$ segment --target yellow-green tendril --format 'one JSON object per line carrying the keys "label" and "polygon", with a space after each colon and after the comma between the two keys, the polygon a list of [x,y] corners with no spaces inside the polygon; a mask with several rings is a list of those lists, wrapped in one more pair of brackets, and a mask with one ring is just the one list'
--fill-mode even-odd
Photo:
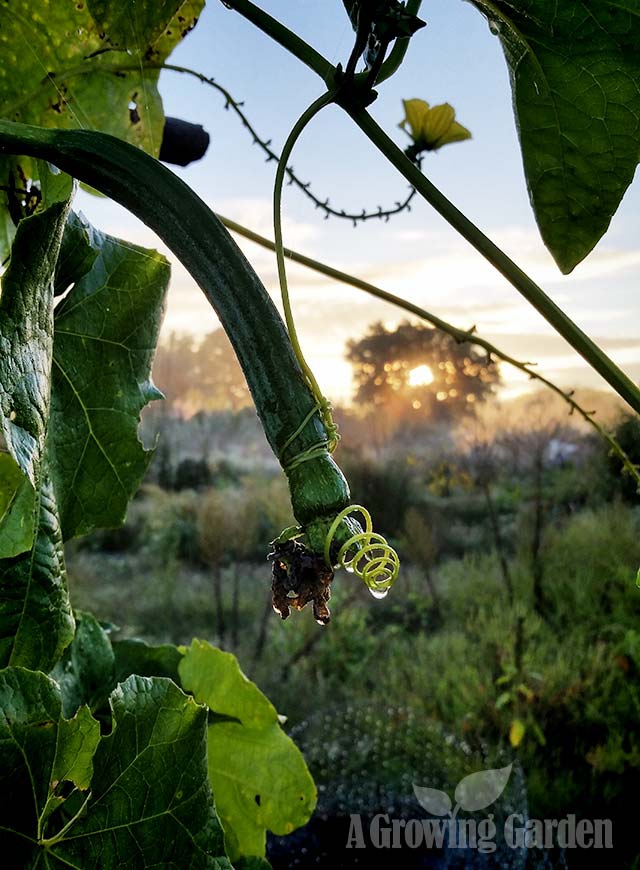
{"label": "yellow-green tendril", "polygon": [[357,575],[365,584],[375,597],[383,598],[397,578],[400,564],[398,555],[382,535],[374,532],[370,513],[361,505],[350,505],[338,514],[331,525],[325,541],[324,555],[326,563],[333,566],[333,561],[331,557],[331,547],[336,531],[344,519],[351,514],[359,512],[364,520],[364,531],[355,534],[342,545],[335,559],[335,564]]}
{"label": "yellow-green tendril", "polygon": [[[331,454],[339,442],[339,433],[332,417],[330,404],[323,394],[314,375],[305,359],[298,339],[292,312],[287,281],[283,240],[281,214],[282,190],[288,162],[295,143],[305,127],[322,108],[332,102],[333,96],[332,92],[327,92],[312,104],[297,121],[288,137],[281,154],[276,174],[273,199],[275,248],[281,294],[286,325],[296,357],[316,401],[318,410],[328,435],[326,448]],[[295,434],[286,441],[286,448],[307,423],[307,418]],[[301,454],[292,461],[304,461],[309,457]]]}
{"label": "yellow-green tendril", "polygon": [[[327,453],[330,449],[330,441],[326,439],[321,440],[295,455],[290,460],[285,460],[284,456],[287,450],[304,429],[307,424],[318,411],[322,414],[322,407],[320,403],[316,403],[297,428],[287,439],[278,454],[278,458],[285,472],[289,472],[302,463]],[[338,439],[337,434],[334,434],[333,438]],[[328,431],[328,437],[331,437]]]}

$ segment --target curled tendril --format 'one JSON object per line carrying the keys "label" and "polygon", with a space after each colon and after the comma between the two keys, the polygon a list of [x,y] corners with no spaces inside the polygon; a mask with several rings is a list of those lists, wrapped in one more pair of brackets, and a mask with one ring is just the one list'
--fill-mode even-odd
{"label": "curled tendril", "polygon": [[324,557],[328,565],[332,565],[331,546],[337,530],[344,519],[355,513],[359,513],[364,520],[364,530],[353,534],[340,548],[335,559],[336,564],[357,575],[365,584],[375,597],[384,597],[397,578],[400,564],[398,555],[382,535],[374,532],[370,513],[361,505],[350,505],[336,516],[330,528],[325,541]]}

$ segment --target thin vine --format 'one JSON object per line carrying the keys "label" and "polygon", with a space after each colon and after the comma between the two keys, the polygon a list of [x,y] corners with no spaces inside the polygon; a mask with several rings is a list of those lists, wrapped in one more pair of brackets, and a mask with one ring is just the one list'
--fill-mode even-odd
{"label": "thin vine", "polygon": [[274,183],[273,208],[275,247],[279,280],[286,325],[294,352],[314,397],[328,436],[328,449],[331,453],[337,445],[339,438],[338,431],[331,414],[331,408],[304,356],[298,338],[292,311],[288,288],[284,255],[281,213],[282,190],[287,161],[299,136],[312,119],[333,100],[333,93],[328,91],[310,105],[299,118],[286,140],[278,166]]}
{"label": "thin vine", "polygon": [[[392,207],[384,208],[380,205],[370,211],[365,208],[358,212],[347,211],[343,208],[333,208],[328,197],[323,199],[315,194],[311,188],[311,181],[305,182],[300,179],[292,166],[287,166],[285,170],[289,184],[298,188],[313,203],[315,208],[323,212],[326,219],[334,217],[351,221],[354,227],[360,223],[375,219],[387,221],[392,217],[406,211],[411,211],[411,204],[416,194],[416,190],[411,184],[408,195],[402,200],[397,200]],[[231,109],[238,117],[251,136],[254,144],[258,145],[265,154],[267,162],[280,162],[281,158],[271,147],[272,139],[262,139],[243,110],[244,102],[236,100],[226,88],[217,82],[214,78],[187,67],[171,64],[161,64],[145,63],[144,68],[165,70],[191,76],[218,91],[225,100],[224,110]],[[139,67],[128,64],[123,65],[103,66],[102,69],[112,72],[122,72],[132,70],[138,71]],[[86,66],[68,71],[67,76],[61,75],[58,79],[90,72],[93,68]],[[421,166],[419,157],[415,164]]]}
{"label": "thin vine", "polygon": [[[380,219],[385,221],[402,212],[411,210],[411,203],[416,194],[415,188],[410,186],[408,194],[404,200],[395,202],[394,207],[386,208],[379,206],[374,210],[368,211],[363,208],[361,212],[349,212],[344,209],[337,209],[331,206],[329,198],[321,199],[311,189],[311,182],[303,182],[296,174],[293,166],[287,166],[284,171],[289,179],[288,183],[297,187],[314,203],[315,208],[321,210],[327,219],[331,216],[351,221],[353,225],[373,219]],[[271,147],[271,139],[265,140],[260,137],[242,109],[244,103],[236,101],[229,91],[212,78],[189,68],[165,63],[160,68],[193,76],[203,83],[216,89],[225,99],[225,110],[232,108],[252,137],[254,144],[258,145],[267,156],[267,162],[275,161],[279,163],[281,158]]]}

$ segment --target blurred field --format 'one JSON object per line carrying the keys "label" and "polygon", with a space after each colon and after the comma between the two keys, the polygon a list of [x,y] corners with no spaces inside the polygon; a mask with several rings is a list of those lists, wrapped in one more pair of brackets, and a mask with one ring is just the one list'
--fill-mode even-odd
{"label": "blurred field", "polygon": [[[354,500],[369,506],[376,525],[398,549],[404,566],[396,586],[384,601],[375,601],[349,574],[339,573],[334,582],[331,625],[322,630],[306,611],[283,622],[271,611],[268,543],[292,521],[285,482],[268,454],[250,410],[165,422],[164,436],[147,480],[131,507],[125,526],[73,544],[68,558],[73,600],[125,635],[184,644],[197,635],[236,653],[246,674],[269,696],[307,753],[326,817],[394,800],[400,808],[413,780],[452,790],[461,777],[474,770],[515,761],[521,776],[520,806],[533,818],[612,818],[616,849],[611,867],[634,866],[637,849],[633,827],[640,776],[640,593],[634,582],[640,563],[640,500],[602,444],[582,429],[542,420],[481,436],[468,430],[454,438],[421,436],[369,450],[341,448],[337,456],[351,484]],[[478,866],[601,866],[598,854],[566,853],[522,863]],[[640,451],[638,425],[626,422],[627,449]],[[374,752],[366,741],[379,733],[388,735]],[[297,840],[298,863],[275,865],[305,867]]]}

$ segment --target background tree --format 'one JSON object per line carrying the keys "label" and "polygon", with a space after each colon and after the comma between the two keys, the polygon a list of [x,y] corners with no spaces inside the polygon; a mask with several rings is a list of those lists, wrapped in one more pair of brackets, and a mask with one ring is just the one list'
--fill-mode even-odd
{"label": "background tree", "polygon": [[238,411],[252,404],[245,378],[229,340],[224,329],[220,328],[194,341],[193,336],[172,333],[167,340],[159,345],[154,363],[154,381],[159,385],[166,397],[165,410],[171,409],[180,415],[189,417],[199,411]]}
{"label": "background tree", "polygon": [[417,422],[429,419],[448,421],[473,411],[476,405],[491,395],[500,378],[497,364],[466,343],[458,344],[451,336],[429,327],[404,321],[395,329],[389,330],[380,322],[371,325],[365,337],[347,342],[346,358],[352,365],[355,388],[354,403],[381,409],[406,422]]}

